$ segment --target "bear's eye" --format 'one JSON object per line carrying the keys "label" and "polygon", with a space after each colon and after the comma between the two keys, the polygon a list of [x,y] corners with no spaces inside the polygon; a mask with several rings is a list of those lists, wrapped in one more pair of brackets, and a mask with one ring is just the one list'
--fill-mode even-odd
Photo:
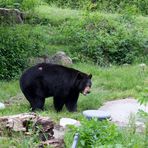
{"label": "bear's eye", "polygon": [[91,87],[91,82],[87,82],[86,86]]}

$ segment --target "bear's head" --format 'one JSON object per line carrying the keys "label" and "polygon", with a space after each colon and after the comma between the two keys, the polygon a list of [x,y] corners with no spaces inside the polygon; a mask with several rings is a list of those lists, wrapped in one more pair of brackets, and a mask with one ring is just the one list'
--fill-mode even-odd
{"label": "bear's head", "polygon": [[77,82],[79,92],[80,92],[84,95],[86,95],[90,93],[91,86],[92,84],[91,80],[92,76],[91,74],[89,75],[84,74],[82,73],[78,73],[77,80],[78,84]]}

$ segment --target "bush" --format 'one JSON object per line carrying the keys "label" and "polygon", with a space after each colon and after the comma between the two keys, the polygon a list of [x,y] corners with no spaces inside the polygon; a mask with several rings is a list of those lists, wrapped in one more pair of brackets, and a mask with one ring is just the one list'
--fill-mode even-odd
{"label": "bush", "polygon": [[30,10],[37,6],[41,3],[42,0],[0,0],[0,7],[1,7],[5,8],[3,7],[10,8],[16,8],[24,10]]}
{"label": "bush", "polygon": [[28,25],[19,25],[21,26],[5,27],[1,27],[0,32],[0,62],[0,79],[6,79],[8,80],[18,76],[19,73],[27,67],[29,63],[28,62],[29,57],[31,57],[39,55],[43,53],[45,48],[46,40],[43,36],[42,34],[43,30],[35,29]]}
{"label": "bush", "polygon": [[96,120],[85,121],[83,124],[84,125],[77,130],[77,131],[80,135],[80,143],[79,143],[81,147],[98,147],[102,145],[104,145],[115,144],[118,138],[119,138],[119,134],[117,128],[114,124],[108,123],[110,122],[103,120],[105,121],[100,122]]}
{"label": "bush", "polygon": [[71,0],[55,0],[57,1],[51,0],[46,0],[47,3],[52,4],[54,3],[55,4],[58,6],[63,7],[78,8],[82,8],[93,11],[96,10],[108,12],[115,13],[115,12],[122,13],[126,11],[129,11],[134,14],[139,14],[148,15],[148,1],[146,0],[113,0],[79,0],[75,1]]}
{"label": "bush", "polygon": [[125,148],[138,147],[143,148],[146,146],[147,142],[145,139],[147,137],[147,133],[141,134],[135,132],[135,127],[133,122],[128,126],[124,128],[119,128],[114,124],[106,120],[100,121],[96,120],[98,119],[87,120],[85,119],[81,121],[81,125],[80,127],[76,127],[70,126],[69,130],[67,130],[65,137],[65,141],[66,147],[71,147],[73,141],[73,137],[75,133],[78,133],[79,134],[78,145],[79,148],[85,148],[83,147],[90,148],[120,148],[118,147]]}
{"label": "bush", "polygon": [[148,49],[147,48],[147,35],[144,31],[143,28],[138,25],[136,25],[136,18],[131,17],[133,16],[128,16],[124,15],[116,17],[114,16],[110,16],[102,15],[95,13],[96,14],[84,15],[82,19],[78,21],[72,20],[74,21],[68,21],[60,25],[58,29],[57,28],[58,32],[57,31],[54,38],[53,36],[53,41],[50,41],[54,44],[57,44],[70,45],[71,53],[72,53],[83,59],[86,57],[90,59],[99,65],[105,65],[111,63],[117,64],[132,63],[136,57],[138,57],[143,54],[144,50]]}
{"label": "bush", "polygon": [[83,148],[83,147],[92,148],[99,147],[103,145],[107,147],[108,145],[112,146],[116,144],[118,141],[121,135],[118,130],[116,126],[108,121],[107,120],[99,121],[96,119],[88,120],[84,119],[81,123],[81,125],[80,127],[76,127],[70,126],[70,130],[68,131],[67,132],[65,136],[66,146],[69,147],[70,147],[69,141],[71,141],[70,137],[71,138],[73,134],[78,133],[79,135],[78,143],[78,147]]}

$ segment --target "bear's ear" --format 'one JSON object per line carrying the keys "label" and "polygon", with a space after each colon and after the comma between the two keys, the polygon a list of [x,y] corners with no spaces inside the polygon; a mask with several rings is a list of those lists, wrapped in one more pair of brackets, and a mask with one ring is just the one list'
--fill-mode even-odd
{"label": "bear's ear", "polygon": [[92,74],[90,74],[87,76],[91,79],[92,78]]}

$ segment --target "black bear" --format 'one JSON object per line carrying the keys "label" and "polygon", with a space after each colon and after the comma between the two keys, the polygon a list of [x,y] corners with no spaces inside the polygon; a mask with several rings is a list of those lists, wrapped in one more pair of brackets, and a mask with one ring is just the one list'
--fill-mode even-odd
{"label": "black bear", "polygon": [[45,98],[54,96],[53,97],[54,107],[55,108],[57,112],[61,111],[64,105],[65,103],[65,105],[68,110],[68,111],[72,112],[77,110],[77,102],[79,95],[79,93],[86,95],[91,92],[90,91],[91,85],[91,80],[92,74],[88,75],[72,68],[65,67],[60,65],[45,63],[40,63],[30,68],[23,73],[20,79],[20,87],[23,93],[29,102],[33,112],[35,109],[39,109],[43,110],[45,101]]}

